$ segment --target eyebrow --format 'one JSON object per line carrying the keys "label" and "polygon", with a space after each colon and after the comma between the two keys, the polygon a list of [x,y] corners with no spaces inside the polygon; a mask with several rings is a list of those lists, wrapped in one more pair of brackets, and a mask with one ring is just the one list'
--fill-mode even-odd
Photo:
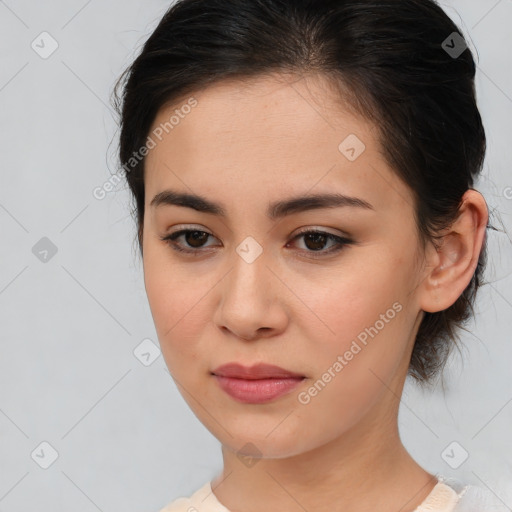
{"label": "eyebrow", "polygon": [[[268,204],[266,215],[272,220],[284,217],[292,214],[316,209],[342,207],[353,207],[374,210],[373,206],[365,200],[358,198],[336,193],[328,193],[324,194],[314,194],[289,198]],[[164,205],[172,205],[190,208],[200,212],[206,213],[222,217],[226,217],[226,210],[219,204],[198,195],[189,193],[183,193],[172,190],[164,190],[154,196],[150,204],[151,207],[155,208]]]}

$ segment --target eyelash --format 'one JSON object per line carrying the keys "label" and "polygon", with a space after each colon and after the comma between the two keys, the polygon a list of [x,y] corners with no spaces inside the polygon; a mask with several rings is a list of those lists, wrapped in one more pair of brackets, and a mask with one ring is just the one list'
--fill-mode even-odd
{"label": "eyelash", "polygon": [[[327,251],[321,250],[316,251],[310,250],[301,250],[308,253],[308,257],[316,259],[340,252],[342,250],[348,245],[352,244],[354,242],[348,238],[319,230],[306,229],[296,234],[292,240],[292,241],[309,234],[317,234],[325,236],[329,240],[333,241],[337,244]],[[194,232],[214,236],[210,233],[197,229],[183,229],[159,238],[177,252],[188,254],[192,256],[200,256],[202,251],[201,248],[191,250],[182,248],[175,241],[176,239],[185,234],[192,233]],[[320,254],[320,256],[312,256],[315,254]]]}

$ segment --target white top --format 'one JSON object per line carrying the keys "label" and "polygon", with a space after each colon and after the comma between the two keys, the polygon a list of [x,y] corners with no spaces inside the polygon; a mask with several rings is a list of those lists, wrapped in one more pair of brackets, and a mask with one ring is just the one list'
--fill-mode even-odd
{"label": "white top", "polygon": [[[438,482],[422,504],[416,508],[413,512],[510,512],[509,508],[490,492],[479,487],[467,485],[463,485],[460,481],[437,476]],[[179,497],[164,508],[159,512],[231,512],[219,502],[212,490],[210,480],[188,497]]]}

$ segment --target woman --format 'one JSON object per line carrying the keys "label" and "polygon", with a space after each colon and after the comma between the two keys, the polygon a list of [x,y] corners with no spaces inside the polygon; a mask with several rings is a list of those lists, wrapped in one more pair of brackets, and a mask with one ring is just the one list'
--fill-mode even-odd
{"label": "woman", "polygon": [[483,196],[472,188],[485,156],[485,134],[474,96],[475,63],[458,28],[434,1],[416,0],[181,0],[170,8],[118,85],[124,88],[118,107],[121,115],[120,158],[134,200],[147,294],[166,365],[192,411],[222,444],[224,471],[190,496],[173,501],[164,511],[358,510],[451,511],[485,510],[492,494],[427,472],[411,457],[400,440],[397,420],[401,393],[407,374],[426,387],[440,374],[455,341],[456,331],[469,317],[483,271],[488,210]]}

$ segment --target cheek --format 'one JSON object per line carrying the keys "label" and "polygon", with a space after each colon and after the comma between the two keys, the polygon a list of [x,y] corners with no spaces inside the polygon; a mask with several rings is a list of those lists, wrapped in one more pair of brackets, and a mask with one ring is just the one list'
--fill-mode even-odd
{"label": "cheek", "polygon": [[170,265],[169,260],[159,255],[154,251],[148,250],[144,255],[144,277],[146,292],[156,330],[164,358],[171,372],[175,369],[183,368],[197,360],[199,351],[197,345],[206,326],[211,320],[211,312],[207,312],[207,291],[214,285],[205,280],[190,278],[185,273]]}
{"label": "cheek", "polygon": [[[410,341],[411,326],[414,322],[414,312],[408,309],[409,282],[413,279],[413,268],[402,260],[402,264],[397,266],[397,258],[381,249],[378,265],[362,259],[342,270],[336,269],[330,279],[326,279],[322,286],[311,287],[311,280],[304,280],[297,284],[300,296],[305,298],[309,311],[302,321],[302,329],[305,334],[304,339],[308,346],[307,350],[315,355],[316,363],[314,367],[315,377],[320,378],[329,368],[337,375],[345,374],[348,382],[359,382],[358,389],[365,390],[366,380],[372,376],[368,369],[373,369],[378,376],[392,373],[403,360]],[[333,365],[338,361],[337,367],[333,370]],[[338,384],[344,379],[337,378]],[[343,358],[340,364],[338,356]]]}
{"label": "cheek", "polygon": [[[398,370],[406,363],[409,330],[408,325],[409,319],[405,307],[400,300],[393,301],[394,294],[389,291],[387,279],[382,278],[379,283],[374,279],[367,289],[349,286],[348,282],[323,297],[316,297],[315,307],[322,319],[335,334],[323,328],[315,333],[315,329],[310,329],[310,335],[305,337],[308,347],[305,352],[314,355],[311,360],[312,369],[310,382],[298,398],[300,415],[309,423],[310,431],[319,432],[327,438],[333,437],[355,425],[375,403],[388,398],[391,382],[397,375]],[[318,328],[319,322],[315,318],[313,324]],[[322,336],[319,332],[328,332]],[[401,296],[398,290],[396,296]]]}
{"label": "cheek", "polygon": [[296,288],[298,296],[303,298],[310,311],[309,322],[316,324],[316,333],[321,333],[327,343],[336,343],[340,340],[347,340],[355,337],[378,322],[377,328],[381,328],[381,322],[394,318],[406,296],[405,275],[399,275],[389,266],[372,267],[361,263],[361,267],[334,271],[330,279],[326,279],[321,286],[312,287],[309,278],[302,281]]}

